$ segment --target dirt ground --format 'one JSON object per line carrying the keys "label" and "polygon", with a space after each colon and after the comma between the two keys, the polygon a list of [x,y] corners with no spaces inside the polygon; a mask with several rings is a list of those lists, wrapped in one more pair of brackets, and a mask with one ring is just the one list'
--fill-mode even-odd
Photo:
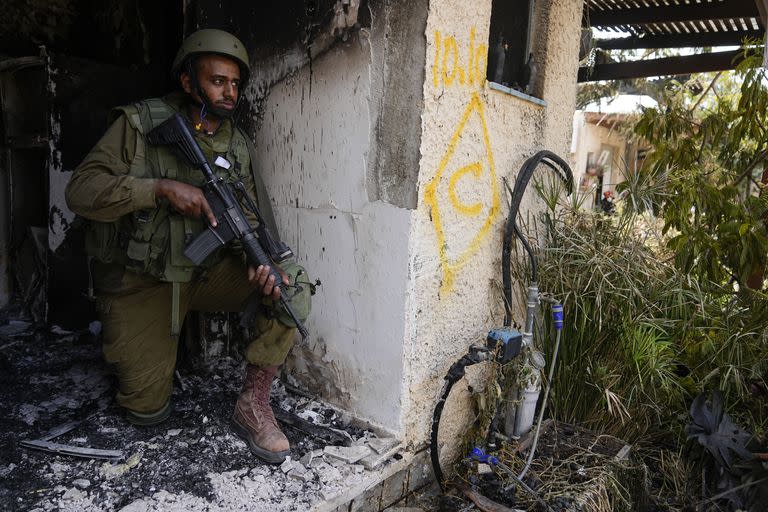
{"label": "dirt ground", "polygon": [[[304,460],[306,472],[262,464],[230,430],[229,419],[242,381],[243,363],[225,356],[204,370],[180,372],[185,390],[176,382],[172,398],[174,409],[171,418],[160,426],[139,428],[127,424],[114,400],[114,384],[101,360],[98,344],[90,333],[42,332],[11,322],[0,332],[0,510],[218,510],[291,511],[308,509],[363,481],[370,474],[361,464],[349,464],[317,455],[325,443],[292,428],[285,429],[292,444],[292,461]],[[345,424],[343,415],[314,400],[289,393],[277,381],[273,390],[273,404],[312,422],[321,422],[345,432],[352,444],[363,444],[375,435]],[[71,445],[123,451],[124,457],[116,462],[75,458],[31,450],[18,445],[22,439],[37,439],[53,428],[72,421],[82,421],[76,429],[52,441]]]}

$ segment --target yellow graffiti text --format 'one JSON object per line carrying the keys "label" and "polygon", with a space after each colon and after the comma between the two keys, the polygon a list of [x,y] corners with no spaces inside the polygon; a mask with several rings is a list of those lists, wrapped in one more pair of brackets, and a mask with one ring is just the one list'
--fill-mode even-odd
{"label": "yellow graffiti text", "polygon": [[450,35],[443,36],[440,31],[434,31],[434,41],[435,51],[432,68],[433,85],[436,89],[442,85],[446,87],[457,86],[482,86],[486,75],[488,46],[484,44],[475,46],[475,30],[473,26],[470,30],[468,47],[465,51],[460,48],[455,37]]}

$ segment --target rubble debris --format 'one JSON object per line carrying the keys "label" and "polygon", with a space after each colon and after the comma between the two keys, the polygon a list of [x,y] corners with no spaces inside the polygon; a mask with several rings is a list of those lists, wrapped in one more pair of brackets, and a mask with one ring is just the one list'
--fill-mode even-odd
{"label": "rubble debris", "polygon": [[4,478],[5,477],[14,470],[17,466],[17,465],[12,463],[8,465],[8,466],[0,468],[0,478]]}
{"label": "rubble debris", "polygon": [[491,469],[490,465],[484,463],[480,463],[477,467],[477,471],[478,475],[483,475],[492,474],[493,472],[492,467]]}
{"label": "rubble debris", "polygon": [[[3,361],[14,361],[11,371],[0,373],[4,386],[0,387],[0,407],[10,412],[0,417],[0,509],[48,511],[57,509],[93,512],[104,510],[140,511],[147,510],[253,510],[257,512],[288,512],[311,509],[331,497],[338,498],[349,490],[377,480],[382,471],[368,471],[358,462],[350,465],[323,452],[327,442],[284,422],[283,428],[291,443],[291,466],[286,474],[279,467],[263,464],[251,454],[245,443],[230,432],[231,408],[239,393],[244,362],[226,357],[218,358],[204,368],[184,372],[186,392],[176,385],[173,391],[174,412],[165,424],[138,429],[125,422],[122,411],[111,398],[114,392],[95,340],[41,331],[56,348],[47,348],[45,338],[34,344],[23,342],[2,352]],[[277,383],[273,392],[273,408],[284,407],[294,418],[309,407],[317,416],[307,414],[323,424],[310,424],[336,443],[352,442],[361,447],[376,437],[372,432],[341,424],[341,413],[317,400],[288,392]],[[20,439],[47,437],[58,432],[62,443],[82,448],[87,445],[122,451],[129,459],[116,463],[46,455],[18,448]],[[345,435],[332,432],[331,428],[344,429]]]}
{"label": "rubble debris", "polygon": [[66,491],[62,497],[62,500],[67,501],[78,501],[82,500],[84,496],[82,492],[76,488],[71,488]]}
{"label": "rubble debris", "polygon": [[283,472],[287,474],[289,472],[293,469],[293,461],[292,461],[290,456],[288,456],[280,466],[280,468]]}
{"label": "rubble debris", "polygon": [[101,475],[108,479],[121,476],[139,464],[143,454],[139,452],[133,455],[124,463],[115,465],[108,463],[104,463],[100,469]]}
{"label": "rubble debris", "polygon": [[353,446],[349,447],[337,446],[326,446],[324,449],[324,454],[342,461],[348,464],[353,464],[357,462],[371,454],[371,449],[366,446]]}
{"label": "rubble debris", "polygon": [[184,380],[177,369],[174,372],[174,376],[175,380],[179,385],[180,389],[181,388],[182,392],[186,392],[187,389],[186,384]]}
{"label": "rubble debris", "polygon": [[91,482],[87,479],[86,479],[80,478],[82,479],[77,479],[72,482],[74,486],[80,489],[86,489],[91,486]]}
{"label": "rubble debris", "polygon": [[280,408],[273,408],[276,419],[283,424],[289,425],[304,433],[328,444],[349,444],[350,438],[342,435],[336,430],[321,424],[314,424],[299,416],[288,412]]}
{"label": "rubble debris", "polygon": [[396,454],[401,448],[401,442],[397,442],[390,446],[388,450],[381,452],[374,452],[358,461],[367,469],[372,470],[382,465],[386,461]]}
{"label": "rubble debris", "polygon": [[394,447],[400,444],[398,440],[394,438],[373,438],[366,443],[374,452],[378,454],[382,454],[389,451]]}

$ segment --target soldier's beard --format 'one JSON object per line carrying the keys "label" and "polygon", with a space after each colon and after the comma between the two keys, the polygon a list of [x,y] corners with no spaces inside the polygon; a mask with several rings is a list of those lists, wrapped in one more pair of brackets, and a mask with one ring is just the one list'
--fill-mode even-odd
{"label": "soldier's beard", "polygon": [[239,104],[239,101],[235,103],[234,107],[231,109],[227,109],[223,107],[217,106],[211,102],[203,90],[198,90],[198,93],[206,110],[211,114],[221,120],[225,120],[231,118],[235,112],[236,109]]}

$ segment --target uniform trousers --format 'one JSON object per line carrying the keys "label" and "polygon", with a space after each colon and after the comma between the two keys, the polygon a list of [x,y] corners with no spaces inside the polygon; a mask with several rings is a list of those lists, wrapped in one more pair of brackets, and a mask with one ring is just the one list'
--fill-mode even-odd
{"label": "uniform trousers", "polygon": [[[170,398],[177,351],[178,339],[171,335],[173,285],[149,276],[105,265],[101,272],[94,271],[98,309],[103,326],[103,352],[106,362],[115,369],[119,381],[118,404],[132,411],[148,414],[162,409]],[[240,312],[244,310],[254,290],[248,283],[245,266],[241,257],[228,255],[197,279],[180,285],[179,304],[179,318],[183,319],[188,310],[212,312],[217,311]],[[282,364],[294,342],[295,327],[287,327],[271,313],[270,306],[261,308],[253,324],[252,335],[245,352],[245,358],[251,364],[262,367]]]}

